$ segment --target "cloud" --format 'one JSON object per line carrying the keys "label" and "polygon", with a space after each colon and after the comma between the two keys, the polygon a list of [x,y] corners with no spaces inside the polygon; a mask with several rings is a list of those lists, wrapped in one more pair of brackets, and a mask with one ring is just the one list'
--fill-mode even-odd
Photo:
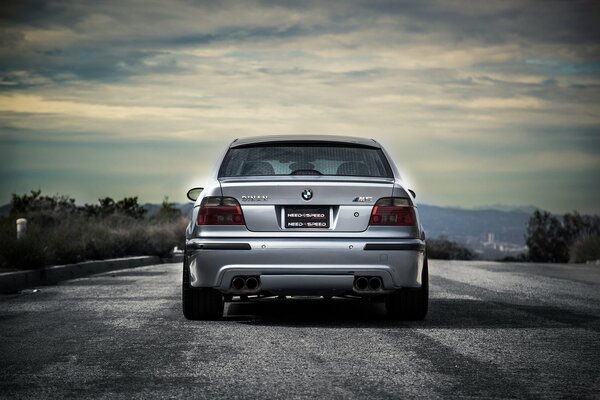
{"label": "cloud", "polygon": [[[503,200],[461,195],[459,180],[469,194],[481,187],[480,178],[502,174],[502,185],[515,190],[508,177],[529,170],[531,179],[546,182],[539,194],[529,189],[534,184],[519,183],[524,202],[544,205],[553,186],[578,181],[592,184],[598,176],[600,87],[600,47],[597,6],[592,2],[553,2],[517,1],[468,3],[461,1],[405,2],[366,1],[274,3],[270,1],[170,2],[168,8],[160,1],[107,3],[57,2],[10,2],[0,5],[0,143],[16,151],[40,143],[122,143],[137,142],[150,154],[157,153],[142,144],[168,141],[211,149],[193,164],[208,168],[211,155],[235,137],[271,133],[331,133],[374,137],[383,140],[414,180],[426,182],[435,174],[446,179],[427,186],[427,196],[441,203],[450,198],[456,205],[474,198],[488,205]],[[60,147],[54,147],[49,170],[61,171],[77,167],[60,157]],[[4,175],[0,199],[5,198],[15,180]],[[187,163],[174,167],[172,177],[190,175]],[[101,157],[88,156],[90,163],[82,171],[98,170]],[[85,148],[88,155],[110,151],[101,145]],[[539,177],[545,173],[558,176],[553,185]],[[0,161],[1,168],[10,171],[16,161]],[[587,190],[583,184],[577,190],[582,200]],[[26,181],[33,185],[36,175],[31,172]],[[505,202],[514,204],[507,189]],[[582,208],[598,210],[582,201]]]}

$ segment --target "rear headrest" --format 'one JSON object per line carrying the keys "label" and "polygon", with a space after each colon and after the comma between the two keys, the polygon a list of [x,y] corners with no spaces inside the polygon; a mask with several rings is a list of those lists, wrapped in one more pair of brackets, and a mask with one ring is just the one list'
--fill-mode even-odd
{"label": "rear headrest", "polygon": [[267,162],[263,161],[251,161],[244,163],[241,173],[241,175],[249,176],[254,175],[275,175],[274,170],[271,164]]}
{"label": "rear headrest", "polygon": [[337,175],[365,176],[369,176],[369,170],[367,166],[363,163],[359,162],[344,162],[338,167],[337,171]]}

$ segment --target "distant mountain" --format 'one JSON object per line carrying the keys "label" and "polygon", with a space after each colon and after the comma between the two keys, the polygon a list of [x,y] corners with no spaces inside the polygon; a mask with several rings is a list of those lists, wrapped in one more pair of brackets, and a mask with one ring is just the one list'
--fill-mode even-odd
{"label": "distant mountain", "polygon": [[146,203],[141,206],[146,210],[146,212],[144,216],[147,217],[152,217],[156,215],[161,207],[161,205],[159,204]]}
{"label": "distant mountain", "polygon": [[[162,205],[158,204],[146,203],[141,206],[147,210],[145,217],[151,217],[157,214]],[[193,203],[186,203],[184,204],[174,204],[176,208],[179,208],[184,216],[189,216],[193,207]],[[0,217],[4,217],[9,215],[11,208],[11,204],[6,204],[1,206],[0,207]]]}
{"label": "distant mountain", "polygon": [[[146,211],[145,217],[151,217],[156,215],[159,211],[161,207],[161,204],[144,203],[143,207]],[[184,216],[190,216],[193,208],[193,203],[186,203],[182,204],[176,203],[173,205],[180,210]]]}
{"label": "distant mountain", "polygon": [[184,216],[191,217],[193,206],[194,208],[194,204],[192,203],[187,203],[183,204],[178,204],[176,205],[181,211]]}
{"label": "distant mountain", "polygon": [[[465,209],[434,206],[422,204],[419,207],[419,213],[423,224],[426,230],[427,237],[434,238],[444,236],[451,240],[467,244],[486,242],[489,233],[493,233],[497,242],[505,242],[521,245],[525,243],[526,226],[530,216],[535,207],[493,206],[482,209]],[[151,217],[157,214],[161,206],[160,204],[147,203],[142,206],[147,210],[146,216]],[[175,204],[175,206],[181,210],[183,215],[189,216],[193,207],[193,203]],[[0,216],[7,216],[10,211],[10,204],[0,206]]]}
{"label": "distant mountain", "polygon": [[503,211],[507,212],[520,211],[529,213],[533,213],[536,209],[537,210],[541,209],[532,205],[525,206],[507,205],[496,204],[494,205],[487,205],[475,207],[474,206],[473,210],[492,210]]}
{"label": "distant mountain", "polygon": [[434,238],[445,236],[449,239],[463,243],[482,242],[486,240],[489,233],[493,233],[496,241],[523,245],[525,241],[526,227],[532,212],[526,211],[503,211],[491,209],[464,209],[434,206],[421,204],[418,208],[422,223],[426,231],[427,237]]}
{"label": "distant mountain", "polygon": [[[467,244],[481,243],[487,240],[489,233],[494,233],[495,241],[525,245],[525,238],[526,228],[531,212],[518,210],[510,211],[503,211],[492,209],[464,209],[426,205],[422,204],[418,206],[420,216],[426,231],[427,237],[436,238],[444,236],[451,240]],[[146,216],[150,217],[158,213],[161,206],[157,204],[143,204],[148,211]],[[183,214],[189,216],[193,207],[193,203],[175,204],[175,206],[181,210]]]}

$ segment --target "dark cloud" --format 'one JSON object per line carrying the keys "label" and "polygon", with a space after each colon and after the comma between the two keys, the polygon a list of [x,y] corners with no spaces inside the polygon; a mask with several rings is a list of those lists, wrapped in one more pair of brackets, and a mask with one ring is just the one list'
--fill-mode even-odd
{"label": "dark cloud", "polygon": [[124,80],[134,75],[140,75],[152,73],[176,73],[179,69],[175,60],[163,65],[148,65],[143,62],[162,53],[155,51],[141,51],[124,49],[90,48],[85,47],[60,50],[54,50],[41,53],[34,52],[20,55],[4,62],[0,69],[0,76],[5,81],[14,82],[15,86],[10,86],[6,88],[20,89],[24,86],[37,86],[22,80],[20,76],[10,72],[26,70],[33,74],[47,77],[49,83],[60,83],[66,80],[73,80],[108,81],[112,82]]}
{"label": "dark cloud", "polygon": [[317,26],[308,27],[298,24],[290,26],[254,27],[224,27],[213,33],[203,34],[193,34],[178,36],[159,38],[150,42],[144,40],[144,44],[151,45],[183,46],[198,45],[204,45],[216,43],[231,42],[242,43],[246,42],[279,40],[307,36],[312,36],[334,32],[339,33],[347,30],[335,27]]}
{"label": "dark cloud", "polygon": [[40,20],[45,25],[51,21],[56,21],[57,18],[64,22],[62,15],[57,15],[54,11],[50,1],[39,0],[35,1],[29,0],[22,1],[18,0],[9,0],[0,2],[0,20],[4,23],[31,25],[36,26]]}
{"label": "dark cloud", "polygon": [[600,40],[600,7],[596,1],[530,1],[508,2],[479,2],[475,4],[469,1],[459,2],[450,1],[428,2],[394,1],[368,1],[360,2],[360,9],[388,15],[408,18],[407,30],[420,33],[443,32],[447,33],[457,40],[482,40],[488,43],[493,43],[520,40],[550,43],[586,43],[597,44]]}
{"label": "dark cloud", "polygon": [[[348,2],[260,2],[261,7],[251,3],[187,2],[174,2],[172,7],[182,6],[180,14],[172,13],[159,2],[135,6],[130,3],[107,3],[24,1],[4,1],[0,7],[0,16],[5,25],[0,34],[0,55],[3,61],[0,67],[0,74],[25,69],[52,79],[58,73],[69,73],[80,79],[100,80],[125,78],[129,76],[161,72],[170,73],[177,72],[176,61],[157,67],[149,67],[144,61],[163,51],[194,46],[210,46],[225,43],[234,43],[239,46],[259,42],[277,42],[329,35],[339,36],[338,47],[350,49],[354,46],[386,43],[399,46],[429,42],[448,43],[455,46],[463,42],[488,44],[515,43],[524,48],[540,43],[553,44],[578,44],[571,51],[588,60],[595,59],[597,63],[556,67],[557,73],[578,73],[597,74],[600,57],[600,19],[596,3],[591,1],[507,2],[500,6],[495,2],[433,2],[369,1]],[[64,29],[66,43],[58,39],[35,46],[25,40],[24,32],[31,28]],[[262,7],[265,12],[275,9],[288,9],[301,17],[287,21],[255,22]],[[193,16],[186,20],[185,11],[198,12],[201,17],[212,12],[231,13],[230,21],[216,22],[208,27],[200,21],[195,27]],[[98,28],[90,27],[90,16],[103,16],[107,20]],[[362,43],[356,34],[373,31],[368,42]],[[552,68],[552,66],[530,64],[530,68]],[[505,67],[494,63],[494,67],[502,71]],[[178,17],[183,18],[180,25],[175,24]],[[351,40],[344,40],[345,33],[351,36]]]}
{"label": "dark cloud", "polygon": [[[500,172],[507,183],[522,170],[531,170],[530,178],[563,169],[559,180],[543,187],[545,193],[535,193],[527,182],[496,187],[497,192],[514,193],[516,187],[524,202],[564,209],[566,203],[550,200],[546,193],[572,179],[589,178],[598,168],[600,127],[597,111],[600,100],[600,46],[598,5],[590,1],[390,1],[368,0],[340,1],[149,1],[140,2],[6,1],[0,4],[0,141],[7,170],[26,159],[10,155],[6,145],[22,156],[35,147],[40,157],[51,150],[48,166],[59,172],[69,168],[76,142],[87,152],[81,162],[93,170],[103,169],[101,162],[92,163],[97,154],[109,155],[121,140],[161,139],[166,143],[179,141],[177,146],[124,146],[139,149],[138,160],[177,154],[186,149],[192,159],[198,148],[211,149],[197,164],[207,168],[212,152],[230,137],[278,132],[289,133],[324,132],[384,138],[420,178],[429,174],[443,177],[443,182],[428,187],[435,199],[460,198],[456,176],[473,191],[483,190],[481,179]],[[190,173],[185,166],[165,163],[176,177]],[[131,168],[128,151],[121,152],[123,163],[114,170]],[[32,172],[27,183],[37,182]],[[586,198],[585,188],[576,195]],[[203,146],[189,145],[199,139]],[[52,175],[57,182],[62,172]],[[79,181],[87,179],[83,170]],[[488,198],[487,203],[502,201]]]}

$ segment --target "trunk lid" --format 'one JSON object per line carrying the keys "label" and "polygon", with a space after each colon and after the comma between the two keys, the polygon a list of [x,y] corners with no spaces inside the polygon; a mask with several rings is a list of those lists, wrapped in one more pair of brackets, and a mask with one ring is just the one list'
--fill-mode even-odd
{"label": "trunk lid", "polygon": [[261,232],[361,232],[368,228],[372,207],[379,198],[392,196],[394,181],[389,178],[374,178],[338,177],[334,180],[320,177],[295,176],[297,177],[244,178],[224,178],[220,180],[223,195],[237,199],[241,205],[247,227],[250,231]]}

